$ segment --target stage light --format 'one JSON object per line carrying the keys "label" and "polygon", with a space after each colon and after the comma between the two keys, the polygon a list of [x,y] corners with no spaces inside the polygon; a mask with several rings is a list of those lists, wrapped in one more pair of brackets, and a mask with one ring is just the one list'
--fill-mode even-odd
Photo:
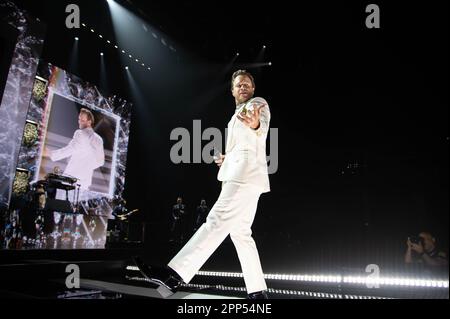
{"label": "stage light", "polygon": [[[345,295],[333,293],[315,292],[281,289],[267,288],[267,293],[271,294],[286,295],[304,296],[311,297],[331,299],[392,299],[388,297],[373,296],[355,295]],[[180,287],[193,288],[198,290],[213,289],[221,291],[225,291],[246,292],[246,287],[239,287],[219,285],[197,284],[187,284],[183,283]],[[126,279],[133,281],[140,281],[151,282],[147,278],[126,276]]]}
{"label": "stage light", "polygon": [[74,72],[78,69],[79,55],[78,49],[79,45],[79,37],[77,36],[73,38],[75,39],[74,40],[72,48],[70,55],[69,62],[69,67],[72,72]]}
{"label": "stage light", "polygon": [[266,47],[267,46],[263,45],[263,49],[266,49]]}
{"label": "stage light", "polygon": [[142,63],[142,66],[145,67],[145,65],[146,64]]}
{"label": "stage light", "polygon": [[[448,288],[449,285],[448,280],[413,280],[409,278],[382,278],[374,279],[358,276],[347,276],[343,277],[339,275],[338,276],[328,275],[303,275],[281,274],[265,274],[264,277],[271,280],[297,281],[331,283],[343,283],[358,284],[377,283],[381,285],[402,286],[436,287],[437,288]],[[200,271],[196,275],[205,276],[230,277],[243,277],[242,273]]]}
{"label": "stage light", "polygon": [[105,59],[104,56],[104,52],[100,52],[100,86],[101,88],[107,90],[105,91],[109,91],[109,82]]}
{"label": "stage light", "polygon": [[84,23],[81,24],[83,25],[81,26],[86,27],[86,24]]}
{"label": "stage light", "polygon": [[130,68],[127,66],[124,68],[127,70]]}
{"label": "stage light", "polygon": [[110,44],[111,43],[110,40],[107,40],[107,43]]}
{"label": "stage light", "polygon": [[[152,32],[153,37],[161,39],[161,43],[166,46],[170,46],[167,40],[155,34],[147,24],[138,16],[131,11],[127,9],[116,1],[107,1],[108,6],[107,6],[110,13],[115,35],[116,44],[112,44],[116,49],[120,50],[135,62],[141,64],[144,58],[138,58],[139,52],[134,52],[130,47],[128,51],[124,50],[126,45],[136,39],[131,39],[129,36],[135,26],[143,28],[145,32]],[[135,23],[140,22],[136,25],[129,25],[129,21],[125,23],[126,20],[130,20]],[[130,64],[130,62],[124,62],[121,56],[122,64]],[[142,39],[138,40],[140,42],[146,41]],[[102,36],[106,42],[106,36]],[[130,55],[131,51],[133,51],[134,55]]]}
{"label": "stage light", "polygon": [[[319,292],[314,292],[279,289],[268,288],[267,292],[271,293],[289,295],[297,295],[321,298],[346,299],[391,299],[390,297],[355,295],[342,294]],[[183,287],[201,288],[205,289],[212,288],[219,290],[238,291],[246,291],[245,287],[228,287],[221,285],[206,285],[182,284]],[[242,273],[222,272],[199,271],[196,275],[229,277],[242,277]],[[309,279],[309,281],[333,281],[341,277],[339,276],[311,275],[313,276],[303,276],[304,279]],[[448,282],[444,281],[421,280],[420,285],[418,286],[437,287],[448,287]],[[403,278],[390,278],[388,281],[386,277],[383,282],[388,283],[396,283],[399,285],[406,285],[411,284],[415,281]],[[275,277],[278,278],[285,278],[289,280],[298,276],[278,274],[265,274],[266,279]],[[352,277],[350,276],[345,278],[344,282],[363,282],[364,277]],[[139,281],[149,281],[145,278],[139,277],[132,277],[126,276],[127,279]],[[127,266],[125,269],[139,271],[138,267],[132,266]]]}
{"label": "stage light", "polygon": [[95,32],[92,28],[91,31],[93,34]]}
{"label": "stage light", "polygon": [[151,68],[149,67],[146,69],[151,70]]}
{"label": "stage light", "polygon": [[239,52],[235,54],[237,55],[235,56],[239,56]]}
{"label": "stage light", "polygon": [[271,66],[272,64],[272,62],[269,62],[268,65]]}
{"label": "stage light", "polygon": [[100,38],[104,38],[103,37],[100,33],[99,36]]}
{"label": "stage light", "polygon": [[428,280],[422,279],[400,278],[392,278],[384,277],[373,279],[364,277],[356,276],[348,276],[343,279],[343,283],[358,284],[375,284],[389,286],[394,286],[425,287],[444,288],[448,288],[448,280]]}
{"label": "stage light", "polygon": [[139,271],[139,268],[135,266],[127,266],[126,269],[127,270]]}

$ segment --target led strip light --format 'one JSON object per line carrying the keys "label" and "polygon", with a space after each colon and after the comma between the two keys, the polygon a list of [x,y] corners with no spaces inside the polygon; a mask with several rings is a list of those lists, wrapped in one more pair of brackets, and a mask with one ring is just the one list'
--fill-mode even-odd
{"label": "led strip light", "polygon": [[[268,293],[285,295],[298,296],[317,298],[332,299],[393,299],[391,298],[382,297],[374,296],[365,296],[342,294],[338,294],[318,292],[299,291],[295,290],[278,289],[268,288],[267,291]],[[246,287],[235,287],[220,285],[212,285],[190,284],[181,284],[182,287],[198,289],[213,289],[222,291],[226,291],[241,292],[246,293]],[[128,277],[127,275],[126,279],[134,281],[143,281],[148,282],[149,280],[145,278],[141,277]]]}
{"label": "led strip light", "polygon": [[[447,288],[449,287],[449,280],[439,280],[419,279],[407,278],[385,277],[373,278],[369,277],[355,276],[318,275],[310,275],[278,274],[265,274],[263,278],[270,280],[298,281],[303,282],[334,283],[358,284],[367,285],[399,286],[416,287]],[[243,278],[243,274],[236,272],[224,272],[204,271],[200,271],[196,274],[200,276],[222,277]],[[127,270],[139,271],[138,267],[134,266],[126,266]]]}

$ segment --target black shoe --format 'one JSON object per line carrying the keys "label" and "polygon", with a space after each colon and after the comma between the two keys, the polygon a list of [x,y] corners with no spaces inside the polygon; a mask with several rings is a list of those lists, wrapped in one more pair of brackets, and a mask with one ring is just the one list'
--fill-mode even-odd
{"label": "black shoe", "polygon": [[246,299],[269,299],[267,295],[266,291],[259,291],[257,292],[256,292],[248,294]]}
{"label": "black shoe", "polygon": [[174,271],[168,267],[164,268],[156,267],[150,267],[143,262],[138,256],[132,257],[134,262],[139,269],[143,276],[153,283],[158,286],[157,291],[164,299],[174,294],[183,282],[180,276]]}

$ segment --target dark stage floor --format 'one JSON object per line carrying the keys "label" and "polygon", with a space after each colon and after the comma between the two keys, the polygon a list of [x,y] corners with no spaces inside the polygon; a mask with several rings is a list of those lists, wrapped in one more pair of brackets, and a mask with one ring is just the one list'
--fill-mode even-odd
{"label": "dark stage floor", "polygon": [[[142,277],[130,260],[133,255],[142,255],[143,251],[139,248],[127,249],[30,251],[0,251],[0,299],[150,299],[161,298],[154,286]],[[397,278],[384,282],[379,288],[370,288],[362,282],[360,277],[350,274],[328,276],[321,274],[296,275],[267,273],[268,294],[271,299],[389,299],[393,298],[448,299],[448,280],[436,280],[432,278],[428,281],[410,280]],[[194,279],[168,299],[243,299],[247,296],[241,272],[234,273],[215,271],[211,268],[204,267]],[[66,279],[70,272],[65,270],[68,265],[77,265],[79,269],[80,287],[72,290],[66,286]],[[151,264],[151,260],[146,258],[146,262]]]}

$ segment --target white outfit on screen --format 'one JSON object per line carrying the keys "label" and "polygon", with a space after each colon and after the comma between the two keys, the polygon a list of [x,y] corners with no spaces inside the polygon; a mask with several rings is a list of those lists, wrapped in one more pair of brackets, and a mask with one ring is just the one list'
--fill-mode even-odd
{"label": "white outfit on screen", "polygon": [[52,152],[50,156],[52,161],[57,161],[65,158],[70,157],[68,164],[64,171],[64,175],[72,176],[79,179],[80,189],[87,190],[91,186],[94,170],[104,165],[105,159],[103,144],[103,139],[91,128],[83,128],[75,131],[72,139],[67,146]]}
{"label": "white outfit on screen", "polygon": [[[169,262],[168,266],[177,272],[185,283],[189,283],[192,278],[229,234],[238,254],[248,294],[267,289],[256,245],[251,235],[251,228],[255,215],[260,194],[270,190],[266,157],[266,140],[269,128],[270,118],[270,111],[267,102],[261,98],[254,98],[243,104],[237,106],[235,113],[228,124],[228,133],[226,145],[226,155],[218,173],[218,180],[222,182],[222,189],[218,199],[212,208],[205,222],[173,259]],[[260,126],[257,131],[244,125],[236,116],[244,107],[249,111],[259,103],[265,104],[260,113]]]}

